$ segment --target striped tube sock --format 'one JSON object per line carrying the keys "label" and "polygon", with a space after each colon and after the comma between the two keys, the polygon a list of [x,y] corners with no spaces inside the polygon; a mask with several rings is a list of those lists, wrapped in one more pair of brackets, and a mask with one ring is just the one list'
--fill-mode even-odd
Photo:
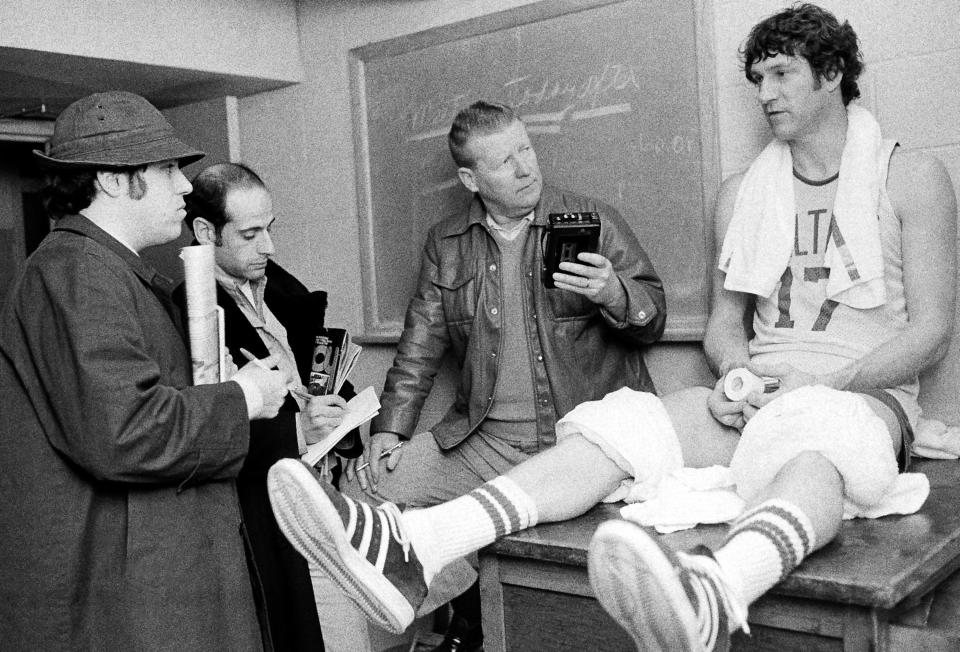
{"label": "striped tube sock", "polygon": [[505,476],[500,476],[465,495],[434,507],[404,512],[401,518],[414,549],[424,568],[425,581],[428,585],[437,572],[447,564],[477,550],[503,536],[537,524],[537,508],[532,498],[513,481]]}
{"label": "striped tube sock", "polygon": [[771,499],[751,508],[734,521],[721,548],[713,553],[730,586],[741,597],[744,610],[751,603],[790,573],[815,546],[815,534],[811,522],[802,510],[792,503],[779,499]]}

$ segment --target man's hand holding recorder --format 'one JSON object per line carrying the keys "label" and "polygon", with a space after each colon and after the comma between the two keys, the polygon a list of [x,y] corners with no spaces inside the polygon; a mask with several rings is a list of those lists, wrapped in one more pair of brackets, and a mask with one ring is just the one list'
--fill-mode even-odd
{"label": "man's hand holding recorder", "polygon": [[626,307],[626,293],[609,260],[596,252],[599,242],[600,218],[597,213],[574,213],[550,214],[544,240],[543,268],[542,279],[545,286],[577,293],[604,308],[617,319],[623,318]]}

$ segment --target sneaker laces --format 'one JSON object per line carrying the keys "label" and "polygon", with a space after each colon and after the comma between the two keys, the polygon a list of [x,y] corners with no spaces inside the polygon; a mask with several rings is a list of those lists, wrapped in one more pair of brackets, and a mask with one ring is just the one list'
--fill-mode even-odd
{"label": "sneaker laces", "polygon": [[401,522],[402,513],[396,504],[389,502],[385,502],[379,506],[379,510],[384,516],[387,522],[391,536],[400,545],[404,555],[404,561],[408,563],[410,560],[409,555],[411,544],[410,538],[405,527]]}
{"label": "sneaker laces", "polygon": [[[679,552],[684,564],[698,583],[712,585],[724,611],[728,616],[731,632],[742,629],[746,634],[750,634],[747,618],[747,609],[743,602],[730,585],[717,562],[710,556],[699,554],[690,554]],[[695,609],[702,631],[708,629],[709,623],[704,622],[705,613],[708,609]],[[711,587],[707,586],[703,590],[709,591]]]}

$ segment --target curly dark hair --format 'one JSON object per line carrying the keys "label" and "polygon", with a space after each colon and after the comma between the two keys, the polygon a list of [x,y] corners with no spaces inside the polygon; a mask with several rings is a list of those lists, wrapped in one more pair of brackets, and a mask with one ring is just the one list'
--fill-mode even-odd
{"label": "curly dark hair", "polygon": [[46,185],[41,192],[41,200],[45,211],[51,219],[58,220],[65,216],[77,214],[91,204],[96,194],[96,184],[97,170],[86,170],[60,172],[47,175]]}
{"label": "curly dark hair", "polygon": [[864,68],[857,35],[847,20],[841,24],[833,14],[814,4],[805,3],[794,5],[765,19],[753,27],[740,52],[746,78],[752,83],[757,82],[752,73],[752,64],[780,54],[805,57],[817,78],[833,79],[836,74],[843,73],[840,86],[844,105],[861,95],[857,81]]}
{"label": "curly dark hair", "polygon": [[[46,185],[41,191],[40,195],[42,204],[47,215],[55,221],[69,215],[73,215],[90,206],[96,196],[97,190],[97,176],[99,169],[84,168],[77,170],[66,170],[49,173],[46,178]],[[123,167],[106,168],[106,170],[127,174],[130,179],[130,195],[133,200],[143,199],[147,190],[146,182],[142,176],[147,166]]]}

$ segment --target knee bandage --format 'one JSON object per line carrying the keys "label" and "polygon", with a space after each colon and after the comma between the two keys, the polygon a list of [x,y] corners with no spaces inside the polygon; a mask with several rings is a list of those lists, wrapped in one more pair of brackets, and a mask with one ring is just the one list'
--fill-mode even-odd
{"label": "knee bandage", "polygon": [[629,476],[620,489],[605,500],[625,500],[633,502],[654,496],[662,478],[683,466],[682,454],[678,438],[662,401],[655,394],[622,388],[608,394],[601,400],[583,403],[572,410],[557,423],[556,429],[558,440],[575,435],[580,435],[597,446]]}
{"label": "knee bandage", "polygon": [[819,386],[799,388],[765,405],[746,425],[730,466],[739,493],[747,502],[768,485],[785,464],[802,452],[811,451],[820,453],[832,463],[843,478],[845,497],[860,507],[872,507],[882,500],[896,481],[898,470],[894,450],[884,421],[874,413],[867,402],[860,395]]}

